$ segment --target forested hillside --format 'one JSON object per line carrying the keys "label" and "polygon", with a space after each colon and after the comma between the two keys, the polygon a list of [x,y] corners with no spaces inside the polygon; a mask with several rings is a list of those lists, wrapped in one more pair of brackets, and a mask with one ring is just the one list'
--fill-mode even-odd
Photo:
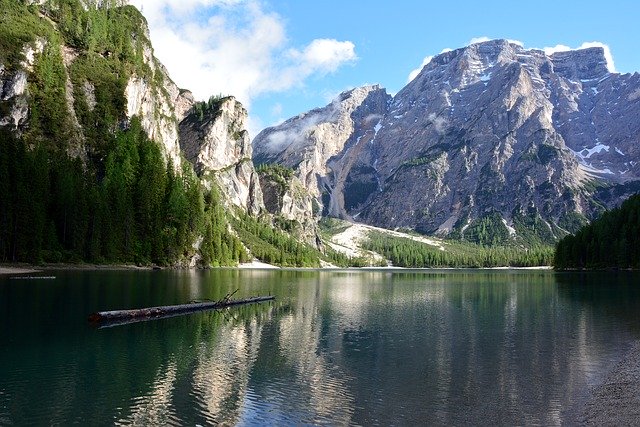
{"label": "forested hillside", "polygon": [[640,195],[634,195],[625,201],[619,208],[608,211],[590,224],[582,228],[574,235],[567,236],[557,244],[555,258],[555,268],[560,269],[579,269],[640,268]]}
{"label": "forested hillside", "polygon": [[405,238],[388,236],[378,232],[371,232],[368,241],[364,246],[367,249],[379,253],[391,261],[394,266],[413,268],[435,268],[444,267],[463,268],[522,267],[547,266],[551,264],[553,257],[553,248],[542,245],[525,249],[512,246],[483,246],[471,243],[448,241],[444,250],[437,247]]}
{"label": "forested hillside", "polygon": [[[28,107],[26,121],[17,123],[15,129],[0,126],[0,261],[52,261],[130,262],[168,264],[183,259],[190,251],[197,234],[211,223],[219,222],[212,208],[214,200],[206,204],[198,181],[188,168],[177,171],[165,160],[158,144],[148,138],[137,119],[125,120],[125,87],[130,74],[152,74],[142,61],[145,22],[134,7],[111,8],[108,2],[85,8],[77,1],[48,2],[45,6],[26,5],[21,2],[3,0],[0,30],[0,61],[6,74],[24,67],[27,46],[34,43],[42,47],[42,52],[33,54],[33,64],[26,77],[27,85],[25,96]],[[74,61],[65,67],[62,51],[73,50]],[[1,106],[5,116],[13,106],[5,96]],[[68,95],[73,96],[73,116],[68,109]],[[67,82],[73,82],[74,94],[66,93]],[[83,87],[91,87],[91,98],[82,93]],[[230,258],[238,260],[241,252],[239,248]],[[218,232],[229,238],[223,226]]]}
{"label": "forested hillside", "polygon": [[[39,4],[13,0],[0,0],[0,163],[0,262],[78,262],[174,265],[234,265],[250,258],[247,249],[231,226],[229,212],[216,185],[203,185],[190,164],[162,138],[168,135],[177,148],[177,125],[181,117],[168,91],[178,92],[162,67],[153,56],[144,18],[137,9],[117,1],[50,0]],[[320,254],[304,246],[287,243],[286,247],[275,247],[280,258],[268,261],[290,265],[319,265]],[[147,117],[131,116],[132,106],[141,99],[152,109]],[[256,241],[244,226],[250,219],[236,219],[240,233],[249,242]],[[285,242],[281,237],[274,244]]]}

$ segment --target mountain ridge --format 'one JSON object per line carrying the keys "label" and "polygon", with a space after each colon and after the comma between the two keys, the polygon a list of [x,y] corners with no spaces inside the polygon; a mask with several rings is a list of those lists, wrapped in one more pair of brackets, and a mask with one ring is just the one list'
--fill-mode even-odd
{"label": "mountain ridge", "polygon": [[[577,56],[528,56],[517,66],[518,47],[499,42],[435,57],[409,85],[393,97],[377,84],[347,90],[329,105],[294,117],[277,128],[261,133],[264,144],[251,145],[246,128],[247,112],[235,98],[218,96],[198,103],[188,90],[178,88],[154,54],[143,15],[124,1],[32,1],[17,3],[1,0],[0,29],[0,155],[0,259],[7,261],[127,262],[187,266],[233,265],[253,257],[284,266],[359,265],[385,263],[379,255],[351,258],[334,247],[318,223],[324,215],[449,237],[461,237],[487,246],[522,242],[522,235],[548,243],[572,228],[556,220],[573,207],[581,208],[568,225],[580,224],[598,202],[593,195],[610,200],[623,198],[637,183],[630,141],[610,143],[609,139],[635,131],[632,122],[626,130],[607,125],[606,117],[594,117],[598,141],[576,138],[569,149],[553,123],[561,119],[568,128],[585,125],[584,106],[599,114],[608,111],[595,101],[618,90],[632,101],[620,82],[603,78],[603,55],[598,49]],[[391,258],[395,244],[407,250],[398,261],[408,265],[490,265],[539,262],[549,257],[530,254],[520,260],[503,251],[487,251],[458,247],[450,254],[431,248],[414,247],[416,240],[391,234],[384,238],[370,226],[359,242]],[[551,193],[563,190],[564,205],[554,211],[549,194],[536,194],[514,206],[499,186],[510,186],[514,193],[527,193],[522,179],[508,181],[523,163],[533,172],[524,183]],[[568,105],[556,119],[551,97]],[[485,100],[493,112],[476,108],[475,98]],[[630,158],[616,170],[613,163],[626,154]],[[553,175],[562,178],[561,186],[551,183]],[[377,241],[364,242],[373,229]],[[542,73],[555,85],[545,87]],[[618,116],[636,114],[623,108]],[[618,181],[601,179],[617,174]],[[467,113],[473,121],[459,121]],[[552,74],[555,59],[560,71]],[[418,250],[415,260],[406,257]]]}
{"label": "mountain ridge", "polygon": [[[523,239],[551,243],[596,215],[605,207],[612,207],[631,191],[640,176],[637,145],[640,126],[628,118],[640,116],[640,106],[633,94],[640,91],[640,75],[610,73],[603,48],[595,47],[547,55],[543,50],[527,49],[506,40],[490,40],[437,55],[377,113],[382,119],[371,124],[350,115],[354,128],[372,136],[350,164],[347,144],[326,163],[334,168],[315,171],[319,183],[329,182],[323,198],[312,192],[327,214],[387,228],[410,228],[426,234],[467,238],[485,244],[488,240],[466,235],[466,231],[490,227],[497,230],[489,240],[504,242]],[[281,125],[265,130],[254,139],[254,161],[286,162],[282,153],[292,146],[280,141],[284,150],[278,153],[269,150],[269,139],[284,127],[295,129],[302,121],[295,117]],[[302,151],[318,144],[312,137],[316,127],[308,126],[292,138]],[[345,187],[335,195],[335,184],[341,180],[352,184],[351,192]],[[352,202],[342,211],[331,208],[342,199]],[[359,135],[347,132],[341,139],[356,142]],[[610,188],[617,188],[618,197],[609,197]],[[338,99],[348,97],[350,92],[345,92]]]}

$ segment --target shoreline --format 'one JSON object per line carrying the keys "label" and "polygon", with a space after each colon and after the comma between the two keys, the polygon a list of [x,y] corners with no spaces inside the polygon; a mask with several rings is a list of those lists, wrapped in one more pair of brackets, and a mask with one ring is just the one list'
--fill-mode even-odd
{"label": "shoreline", "polygon": [[12,266],[8,266],[2,265],[0,268],[0,276],[11,275],[29,274],[42,272],[42,270],[35,269],[31,268],[25,268]]}
{"label": "shoreline", "polygon": [[141,266],[124,264],[120,265],[88,264],[56,264],[32,265],[20,263],[14,264],[0,264],[0,276],[31,274],[59,270],[73,271],[120,270],[139,270],[143,271],[152,270],[204,270],[221,268],[226,269],[257,270],[292,270],[329,271],[341,270],[358,271],[431,271],[454,270],[483,271],[553,271],[553,266],[519,267],[429,267],[419,268],[392,266],[341,267],[329,265],[318,267],[283,267],[258,261],[254,261],[234,266],[226,266],[206,268]]}
{"label": "shoreline", "polygon": [[0,264],[0,276],[15,275],[41,273],[46,271],[63,270],[71,271],[76,270],[84,270],[88,271],[95,270],[154,270],[153,266],[119,265],[85,264],[55,264],[33,265],[21,263],[17,263],[15,264]]}
{"label": "shoreline", "polygon": [[640,418],[640,340],[635,340],[635,342],[618,363],[614,366],[601,383],[589,391],[589,396],[578,417],[575,421],[582,425],[637,425]]}

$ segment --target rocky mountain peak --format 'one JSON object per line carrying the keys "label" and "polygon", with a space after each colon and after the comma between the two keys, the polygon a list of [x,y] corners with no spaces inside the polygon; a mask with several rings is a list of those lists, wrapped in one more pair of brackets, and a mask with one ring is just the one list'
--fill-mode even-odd
{"label": "rocky mountain peak", "polygon": [[466,86],[475,82],[480,78],[487,78],[486,71],[497,65],[516,61],[518,52],[523,49],[518,45],[504,40],[491,40],[484,42],[476,43],[465,47],[445,52],[435,56],[424,67],[420,74],[416,77],[415,81],[420,83],[424,80],[431,81],[446,74],[448,78],[447,82],[452,87]]}
{"label": "rocky mountain peak", "polygon": [[196,171],[200,175],[206,171],[218,171],[238,162],[251,158],[252,150],[246,128],[247,111],[233,96],[221,98],[212,98],[207,102],[196,103],[188,113],[180,125],[180,138],[181,148],[186,158],[193,164]]}
{"label": "rocky mountain peak", "polygon": [[527,49],[520,45],[503,39],[497,39],[472,44],[468,46],[436,55],[423,69],[416,79],[417,82],[423,79],[432,80],[434,76],[447,74],[449,84],[453,87],[467,86],[480,80],[485,81],[491,76],[489,70],[497,66],[502,67],[509,64],[518,63],[532,71],[535,67],[540,75],[547,75],[554,73],[564,78],[575,81],[598,79],[610,74],[603,47],[594,47],[556,52],[548,56],[544,51],[537,49]]}
{"label": "rocky mountain peak", "polygon": [[326,162],[341,151],[355,130],[355,121],[353,116],[364,115],[370,120],[374,116],[381,119],[386,109],[386,105],[389,95],[377,85],[372,85],[353,89],[342,93],[337,97],[326,107],[313,110],[288,120],[276,128],[268,128],[254,138],[254,159],[256,163],[267,163],[276,158],[283,162],[282,164],[289,167],[299,166],[304,160],[310,170],[318,171],[325,168]]}
{"label": "rocky mountain peak", "polygon": [[[620,75],[609,72],[603,49],[597,47],[550,54],[504,40],[489,40],[437,55],[394,97],[376,94],[383,89],[367,87],[342,94],[332,104],[288,120],[282,125],[263,131],[255,140],[255,161],[267,163],[276,162],[294,169],[328,215],[352,219],[387,228],[408,227],[426,233],[457,236],[476,235],[480,224],[495,223],[491,227],[503,230],[502,240],[529,233],[528,229],[535,226],[537,238],[550,242],[614,201],[593,190],[593,185],[618,186],[616,200],[640,179],[639,156],[640,75]],[[278,141],[275,151],[268,148],[274,140]],[[327,129],[341,130],[331,134]],[[335,108],[342,105],[356,108]]]}
{"label": "rocky mountain peak", "polygon": [[324,197],[328,199],[326,207],[335,215],[347,217],[341,192],[345,177],[335,172],[350,169],[343,167],[345,163],[352,164],[358,160],[357,155],[364,154],[363,148],[373,137],[387,110],[391,97],[379,85],[369,85],[344,92],[326,107],[313,110],[288,120],[279,126],[262,131],[254,140],[254,162],[258,164],[275,162],[290,168],[295,168],[297,176],[312,196],[318,200]]}
{"label": "rocky mountain peak", "polygon": [[[322,157],[331,156],[341,149],[346,141],[337,134],[349,135],[352,130],[352,120],[351,115],[362,106],[366,106],[368,101],[375,104],[374,98],[388,97],[385,90],[376,85],[368,85],[346,91],[337,96],[328,106],[303,113],[284,122],[276,128],[267,128],[254,138],[255,159],[257,163],[267,163],[276,156],[287,158],[287,166],[294,166],[299,162],[304,151],[309,151],[313,145],[319,143],[322,153]],[[341,140],[335,145],[327,146],[327,140],[324,135],[329,133]]]}
{"label": "rocky mountain peak", "polygon": [[554,72],[563,77],[570,80],[593,80],[600,79],[606,76],[610,73],[604,51],[603,47],[592,47],[590,48],[553,53],[550,57],[554,67]]}

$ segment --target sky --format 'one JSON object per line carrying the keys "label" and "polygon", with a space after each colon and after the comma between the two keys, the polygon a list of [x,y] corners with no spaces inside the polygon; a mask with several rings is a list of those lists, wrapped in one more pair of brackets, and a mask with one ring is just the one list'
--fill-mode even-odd
{"label": "sky", "polygon": [[640,2],[633,0],[604,1],[540,0],[533,2],[505,1],[347,0],[129,0],[147,17],[156,56],[167,66],[170,75],[179,87],[191,90],[199,101],[214,95],[233,95],[241,101],[249,112],[249,130],[252,138],[262,129],[314,108],[325,106],[342,91],[367,84],[379,84],[392,94],[398,92],[419,70],[426,59],[447,49],[459,48],[480,40],[501,38],[519,41],[526,48],[554,48],[558,50],[602,44],[610,51],[609,66],[621,73],[640,71]]}

